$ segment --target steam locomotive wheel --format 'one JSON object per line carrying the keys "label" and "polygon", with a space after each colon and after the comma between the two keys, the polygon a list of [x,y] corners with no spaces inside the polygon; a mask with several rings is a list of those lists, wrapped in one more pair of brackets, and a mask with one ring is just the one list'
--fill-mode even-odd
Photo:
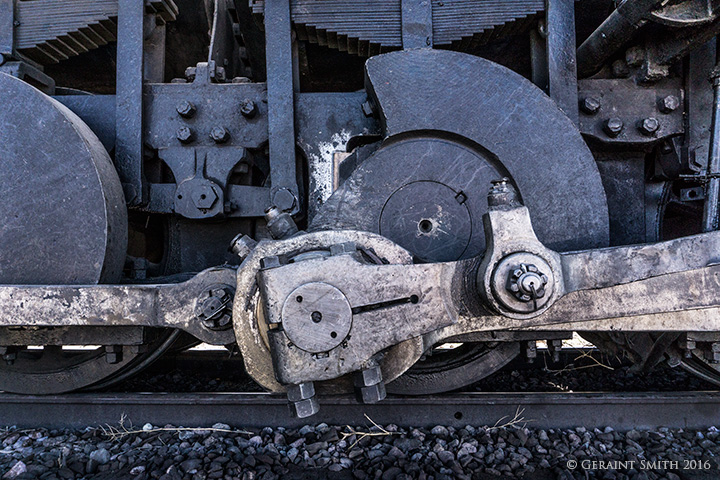
{"label": "steam locomotive wheel", "polygon": [[[24,82],[0,72],[0,139],[0,180],[4,194],[0,207],[0,219],[4,227],[0,230],[0,284],[92,284],[118,282],[125,261],[128,223],[126,207],[120,181],[107,151],[87,125],[63,105]],[[36,334],[14,330],[0,330],[0,391],[35,394],[64,392],[103,382],[134,369],[155,357],[173,333],[148,333],[148,348],[133,348],[129,346],[110,346],[109,351],[89,330],[82,333],[83,344],[96,347],[80,349],[59,346],[63,341],[43,346],[46,332]]]}
{"label": "steam locomotive wheel", "polygon": [[[486,246],[481,220],[487,209],[487,189],[491,181],[508,176],[517,187],[525,205],[530,209],[536,234],[544,244],[559,251],[606,246],[609,228],[605,195],[594,159],[576,128],[548,97],[521,76],[495,63],[470,55],[435,50],[396,52],[373,57],[366,63],[366,83],[378,116],[382,119],[388,135],[371,156],[363,161],[319,210],[310,230],[349,228],[378,233],[407,249],[417,262],[438,262],[468,259],[482,254]],[[484,378],[516,357],[520,350],[518,343],[470,343],[442,352],[436,346],[402,376],[387,385],[388,392],[421,395],[455,390]],[[523,115],[508,115],[507,111],[516,111],[521,106]],[[428,72],[422,76],[415,75],[417,71]]]}

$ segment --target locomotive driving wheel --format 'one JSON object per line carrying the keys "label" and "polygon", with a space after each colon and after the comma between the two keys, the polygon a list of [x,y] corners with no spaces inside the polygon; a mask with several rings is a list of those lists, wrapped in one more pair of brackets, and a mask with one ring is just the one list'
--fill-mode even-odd
{"label": "locomotive driving wheel", "polygon": [[[427,51],[404,51],[373,57],[366,63],[366,83],[375,112],[385,127],[385,138],[367,159],[358,149],[349,160],[359,165],[322,207],[310,225],[310,230],[356,229],[378,233],[407,249],[418,263],[466,260],[481,255],[486,246],[481,217],[487,210],[487,189],[493,180],[509,176],[532,213],[534,227],[544,244],[559,251],[604,246],[608,238],[607,209],[605,195],[594,160],[576,128],[548,97],[524,78],[497,64],[475,57],[453,52]],[[510,362],[522,350],[517,342],[468,342],[450,349],[430,344],[424,356],[403,375],[386,387],[392,393],[423,395],[455,390],[480,380]],[[507,111],[517,111],[520,104],[523,115],[507,115]],[[419,69],[427,73],[420,77],[414,74]]]}
{"label": "locomotive driving wheel", "polygon": [[[111,283],[119,281],[125,260],[127,239],[127,212],[121,185],[108,153],[90,128],[63,105],[26,83],[0,72],[0,138],[0,180],[4,193],[0,208],[0,219],[4,227],[0,230],[0,284],[84,284]],[[171,344],[176,335],[171,332],[134,330],[132,343],[118,340],[121,336],[99,331],[93,327],[66,329],[49,327],[41,330],[0,329],[0,391],[35,394],[64,392],[92,385],[104,385],[112,378],[119,378],[152,360]]]}

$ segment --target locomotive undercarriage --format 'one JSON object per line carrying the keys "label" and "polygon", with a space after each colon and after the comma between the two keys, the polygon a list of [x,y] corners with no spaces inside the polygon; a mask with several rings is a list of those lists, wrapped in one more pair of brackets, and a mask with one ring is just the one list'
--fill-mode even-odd
{"label": "locomotive undercarriage", "polygon": [[[625,0],[616,9],[600,1],[486,2],[388,0],[371,5],[359,1],[351,14],[342,1],[115,1],[98,11],[82,0],[83,19],[60,1],[2,1],[0,44],[0,157],[0,177],[7,197],[0,205],[0,355],[0,390],[41,394],[107,386],[138,371],[166,351],[202,342],[239,350],[249,375],[267,390],[287,393],[296,416],[315,414],[318,394],[356,391],[363,402],[381,401],[387,392],[425,395],[459,388],[492,373],[523,351],[531,358],[538,339],[553,349],[576,331],[604,349],[626,354],[646,371],[662,360],[720,384],[719,265],[720,126],[715,36],[720,29],[715,2]],[[40,30],[43,9],[64,8],[68,31]],[[117,60],[112,93],[104,71]],[[163,83],[190,63],[182,78]]]}

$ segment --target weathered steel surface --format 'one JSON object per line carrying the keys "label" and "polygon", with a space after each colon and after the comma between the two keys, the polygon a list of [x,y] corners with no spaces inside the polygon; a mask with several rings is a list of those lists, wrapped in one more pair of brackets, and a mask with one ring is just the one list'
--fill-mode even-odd
{"label": "weathered steel surface", "polygon": [[0,283],[31,284],[86,284],[117,281],[124,263],[127,238],[127,212],[117,174],[106,151],[94,133],[74,114],[64,106],[22,81],[0,73],[0,134],[3,140],[0,144],[0,177],[3,181],[3,199],[0,203],[0,217],[4,220],[0,232]]}
{"label": "weathered steel surface", "polygon": [[[366,87],[377,109],[386,140],[378,152],[360,165],[356,171],[326,203],[310,228],[357,228],[373,232],[380,232],[383,208],[390,197],[403,186],[418,181],[435,181],[465,193],[473,227],[469,246],[458,258],[471,258],[485,249],[480,226],[481,217],[486,208],[485,194],[490,180],[506,175],[512,178],[531,213],[537,237],[549,247],[560,251],[605,246],[608,242],[608,216],[604,190],[592,155],[573,124],[546,95],[524,78],[499,65],[480,58],[455,52],[421,49],[386,54],[371,58],[366,65]],[[422,148],[401,148],[403,140],[410,147],[412,141],[424,144]],[[449,152],[442,144],[459,144],[455,152]],[[418,202],[433,202],[432,198],[418,196]]]}
{"label": "weathered steel surface", "polygon": [[[673,393],[469,393],[422,397],[389,397],[378,405],[361,404],[349,396],[334,396],[323,399],[321,411],[312,421],[335,425],[370,425],[366,416],[381,425],[393,424],[403,427],[432,427],[439,424],[461,428],[467,425],[494,425],[503,418],[512,418],[520,408],[532,428],[612,427],[617,430],[664,427],[690,429],[701,429],[716,425],[720,396],[719,392],[681,392]],[[124,417],[136,423],[147,422],[157,425],[169,424],[190,427],[209,426],[220,421],[236,427],[257,428],[281,426],[289,428],[298,428],[308,423],[308,419],[293,419],[288,416],[285,396],[253,393],[189,394],[113,394],[79,394],[55,396],[0,395],[0,425],[16,425],[20,428],[83,428],[89,425],[115,425]]]}

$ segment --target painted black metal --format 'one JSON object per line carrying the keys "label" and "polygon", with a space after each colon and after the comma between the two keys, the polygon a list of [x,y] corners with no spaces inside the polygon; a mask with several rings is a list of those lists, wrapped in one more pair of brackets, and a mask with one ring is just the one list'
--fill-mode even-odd
{"label": "painted black metal", "polygon": [[[360,404],[351,396],[322,396],[320,412],[312,419],[313,423],[324,422],[333,425],[371,425],[365,415],[380,425],[393,424],[403,427],[431,427],[439,424],[460,428],[466,425],[492,425],[518,416],[532,428],[612,427],[618,430],[659,427],[702,429],[716,424],[720,398],[719,392],[680,392],[672,393],[467,393],[422,397],[389,396],[382,403],[374,405]],[[290,418],[285,396],[257,393],[182,394],[147,393],[143,394],[99,393],[44,396],[0,394],[0,425],[15,425],[20,428],[81,428],[90,425],[116,425],[123,418],[136,424],[149,423],[156,425],[210,426],[219,421],[238,428],[299,427],[307,423],[307,419]]]}
{"label": "painted black metal", "polygon": [[123,184],[126,200],[129,205],[136,205],[144,203],[146,197],[143,182],[143,106],[144,25],[145,3],[134,0],[119,0],[118,8],[117,77],[115,164]]}
{"label": "painted black metal", "polygon": [[[513,179],[531,213],[536,231],[541,241],[558,251],[608,245],[607,207],[605,196],[593,158],[574,126],[549,98],[527,80],[498,65],[479,58],[455,52],[423,49],[396,52],[371,58],[366,65],[367,88],[379,113],[387,145],[360,166],[356,172],[326,203],[311,228],[357,228],[378,232],[383,205],[396,190],[413,181],[424,180],[447,182],[434,176],[453,178],[456,192],[465,191],[470,205],[474,204],[480,209],[486,208],[486,184],[478,177],[495,175],[502,170]],[[476,171],[471,175],[451,156],[432,157],[432,152],[418,153],[416,157],[405,155],[397,140],[416,136],[437,138],[438,144],[456,142],[486,160],[475,164]],[[466,259],[482,252],[484,244],[479,223],[473,230],[473,244],[462,254]],[[393,148],[392,160],[373,160]],[[481,199],[471,195],[482,189]],[[481,119],[468,123],[467,118]],[[518,138],[524,141],[505,141]],[[480,220],[473,215],[473,222]]]}
{"label": "painted black metal", "polygon": [[709,155],[707,170],[708,182],[706,187],[705,200],[705,207],[703,217],[703,232],[718,230],[720,218],[720,64],[715,67],[711,74],[714,93]]}
{"label": "painted black metal", "polygon": [[[265,5],[265,27],[267,74],[268,116],[268,128],[272,197],[272,203],[281,209],[295,213],[299,211],[299,198],[295,167],[296,163],[294,112],[294,98],[292,40],[289,0],[268,0]],[[286,199],[283,190],[289,191],[292,202]]]}
{"label": "painted black metal", "polygon": [[[127,238],[127,213],[116,172],[107,153],[94,134],[79,118],[65,107],[26,83],[0,72],[0,90],[4,105],[0,112],[0,129],[4,140],[0,144],[0,173],[6,193],[0,203],[0,217],[4,220],[0,232],[0,283],[34,284],[53,283],[77,284],[118,281],[124,263]],[[72,251],[72,261],[64,255]]]}
{"label": "painted black metal", "polygon": [[403,49],[418,48],[431,48],[433,45],[433,29],[432,6],[431,0],[401,0],[402,43]]}
{"label": "painted black metal", "polygon": [[574,123],[578,125],[578,96],[575,27],[575,0],[547,0],[546,17],[546,25],[547,35],[546,42],[549,79],[549,94],[562,110]]}
{"label": "painted black metal", "polygon": [[14,52],[15,20],[15,0],[0,0],[0,66],[4,63],[6,59],[5,57],[10,58],[12,57]]}
{"label": "painted black metal", "polygon": [[64,105],[77,115],[91,128],[108,152],[110,152],[114,149],[116,137],[115,126],[115,103],[116,97],[113,95],[62,95],[52,97]]}

